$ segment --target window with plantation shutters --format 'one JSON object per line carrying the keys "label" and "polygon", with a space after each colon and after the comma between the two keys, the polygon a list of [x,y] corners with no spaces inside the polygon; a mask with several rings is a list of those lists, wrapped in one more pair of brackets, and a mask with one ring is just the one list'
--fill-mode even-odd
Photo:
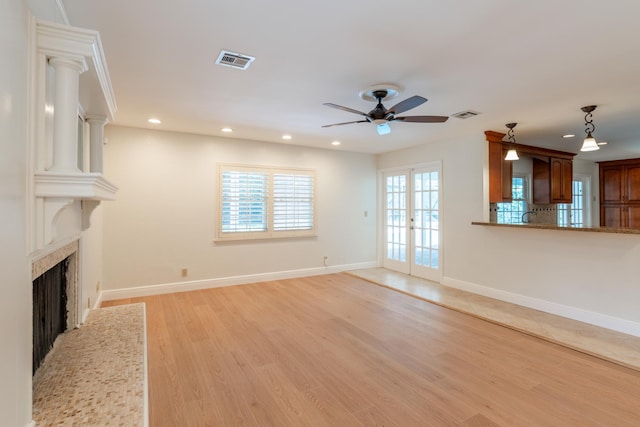
{"label": "window with plantation shutters", "polygon": [[221,176],[222,184],[221,200],[222,232],[229,233],[259,231],[267,231],[268,178],[267,174],[247,171],[224,171]]}
{"label": "window with plantation shutters", "polygon": [[313,228],[313,176],[293,173],[277,173],[273,175],[273,198],[274,202],[273,213],[273,226],[275,231],[290,230],[309,230]]}
{"label": "window with plantation shutters", "polygon": [[295,237],[315,235],[315,203],[314,194],[315,174],[312,170],[224,164],[219,164],[218,169],[219,188],[218,201],[218,226],[216,230],[216,240],[232,240]]}

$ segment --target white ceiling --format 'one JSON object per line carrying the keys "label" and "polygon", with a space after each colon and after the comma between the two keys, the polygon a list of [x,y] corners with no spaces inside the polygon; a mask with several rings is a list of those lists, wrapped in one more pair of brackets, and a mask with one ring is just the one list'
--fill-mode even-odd
{"label": "white ceiling", "polygon": [[[370,153],[380,153],[431,142],[481,134],[485,130],[506,131],[505,123],[518,122],[515,132],[518,142],[578,152],[584,133],[582,106],[594,104],[595,138],[609,143],[596,153],[580,153],[580,158],[605,160],[640,156],[640,49],[640,3],[636,0],[542,0],[536,1],[482,0],[400,0],[392,1],[330,0],[312,2],[301,0],[247,1],[159,0],[63,0],[70,24],[100,31],[118,106],[115,124],[220,136],[222,126],[234,128],[230,137]],[[384,104],[388,107],[412,95],[422,95],[430,101],[403,115],[448,115],[471,109],[483,114],[464,120],[453,118],[442,124],[392,123],[391,135],[378,136],[374,125],[366,123],[325,128],[321,125],[360,119],[357,115],[321,105],[330,102],[367,112],[375,105],[359,98],[359,90],[380,83],[394,83],[403,89],[397,98]],[[245,72],[213,64],[222,48],[258,58]],[[155,127],[146,122],[152,116],[163,121]],[[282,133],[294,135],[292,141],[282,141]],[[561,139],[566,132],[578,135],[571,140]],[[336,149],[329,144],[335,139],[343,143]]]}

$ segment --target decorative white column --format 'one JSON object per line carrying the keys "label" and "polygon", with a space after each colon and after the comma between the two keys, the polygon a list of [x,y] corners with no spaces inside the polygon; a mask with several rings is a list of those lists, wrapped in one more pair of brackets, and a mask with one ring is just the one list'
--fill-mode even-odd
{"label": "decorative white column", "polygon": [[103,155],[104,133],[104,127],[107,121],[106,117],[102,116],[95,116],[89,115],[85,117],[89,124],[90,130],[90,172],[95,173],[103,173]]}
{"label": "decorative white column", "polygon": [[55,86],[53,140],[53,162],[50,171],[67,172],[80,172],[77,166],[78,160],[78,131],[77,126],[79,91],[79,74],[86,69],[81,61],[67,58],[53,57],[48,60],[55,69]]}
{"label": "decorative white column", "polygon": [[[56,229],[62,212],[77,201],[82,201],[82,229],[89,226],[91,214],[102,200],[114,200],[117,188],[104,177],[102,171],[102,141],[103,127],[106,121],[112,121],[117,109],[103,51],[98,32],[44,21],[36,20],[37,50],[35,69],[36,78],[30,79],[30,88],[37,111],[30,120],[30,125],[34,130],[30,136],[30,142],[37,160],[32,171],[34,175],[34,199],[32,204],[34,211],[34,249],[42,249],[58,239]],[[81,102],[84,111],[98,120],[91,123],[91,172],[82,171],[78,161],[78,111]],[[53,93],[53,127],[49,128],[46,115],[42,113],[49,98],[49,87]],[[80,74],[89,71],[89,79],[81,79]],[[51,152],[51,165],[45,164],[48,159]],[[54,73],[43,72],[53,69]]]}

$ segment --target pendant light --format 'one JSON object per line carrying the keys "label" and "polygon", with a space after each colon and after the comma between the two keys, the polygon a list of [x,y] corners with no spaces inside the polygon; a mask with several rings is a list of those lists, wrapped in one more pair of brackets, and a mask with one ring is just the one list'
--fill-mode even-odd
{"label": "pendant light", "polygon": [[505,160],[510,161],[518,160],[519,158],[514,146],[515,142],[515,138],[514,134],[513,129],[518,123],[509,123],[505,125],[509,130],[508,133],[508,138],[510,142],[510,147],[505,157]]}
{"label": "pendant light", "polygon": [[593,105],[591,106],[586,106],[581,108],[582,111],[586,113],[585,118],[585,132],[587,135],[580,150],[584,152],[588,151],[592,151],[599,150],[599,147],[595,139],[592,135],[592,133],[595,129],[595,125],[593,124],[592,115],[591,113],[598,107]]}

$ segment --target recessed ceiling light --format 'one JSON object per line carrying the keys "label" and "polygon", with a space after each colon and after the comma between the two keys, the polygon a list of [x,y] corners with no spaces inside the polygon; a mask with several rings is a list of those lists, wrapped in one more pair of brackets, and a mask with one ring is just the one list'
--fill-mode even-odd
{"label": "recessed ceiling light", "polygon": [[566,138],[572,138],[576,136],[573,134],[566,134],[561,137]]}
{"label": "recessed ceiling light", "polygon": [[597,145],[606,145],[609,143],[605,141],[600,141],[602,142],[597,142]]}
{"label": "recessed ceiling light", "polygon": [[284,134],[282,137],[282,139],[287,140],[291,140],[292,138],[292,136],[288,134]]}
{"label": "recessed ceiling light", "polygon": [[335,141],[331,142],[331,145],[336,146],[342,145],[341,144],[341,142],[339,141]]}
{"label": "recessed ceiling light", "polygon": [[229,133],[233,131],[233,129],[228,127],[224,127],[220,129],[222,130],[220,131],[227,133]]}
{"label": "recessed ceiling light", "polygon": [[161,124],[161,121],[159,119],[155,118],[152,118],[148,119],[148,122],[152,124]]}

